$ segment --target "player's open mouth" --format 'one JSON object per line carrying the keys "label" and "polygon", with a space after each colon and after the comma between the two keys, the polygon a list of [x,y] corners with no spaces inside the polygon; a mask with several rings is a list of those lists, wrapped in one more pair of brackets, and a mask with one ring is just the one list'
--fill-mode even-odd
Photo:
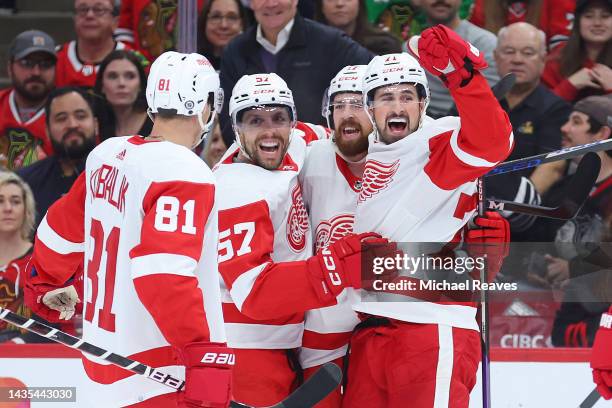
{"label": "player's open mouth", "polygon": [[261,151],[268,153],[273,153],[277,152],[280,148],[280,143],[277,141],[261,141],[258,146]]}
{"label": "player's open mouth", "polygon": [[343,127],[341,131],[343,137],[348,139],[352,139],[359,136],[360,135],[360,131],[358,128],[354,127],[350,127],[346,126],[348,127]]}
{"label": "player's open mouth", "polygon": [[394,118],[390,119],[387,121],[387,125],[389,129],[392,133],[402,133],[407,129],[408,123],[407,119],[405,118],[397,117],[399,118]]}

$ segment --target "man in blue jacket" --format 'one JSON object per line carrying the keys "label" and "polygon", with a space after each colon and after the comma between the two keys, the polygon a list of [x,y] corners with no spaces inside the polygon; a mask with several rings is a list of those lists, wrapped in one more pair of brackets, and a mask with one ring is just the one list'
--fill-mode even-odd
{"label": "man in blue jacket", "polygon": [[[370,52],[355,42],[339,30],[315,22],[297,15],[297,0],[284,0],[272,2],[268,0],[252,0],[251,4],[257,24],[253,26],[230,42],[226,47],[222,59],[220,76],[225,95],[230,95],[234,85],[244,74],[275,72],[286,81],[293,93],[299,120],[309,122],[322,124],[321,105],[324,92],[331,80],[340,69],[348,65],[367,64],[373,56]],[[227,145],[232,143],[234,136],[228,126],[224,126],[224,136]],[[223,114],[222,125],[229,121]]]}

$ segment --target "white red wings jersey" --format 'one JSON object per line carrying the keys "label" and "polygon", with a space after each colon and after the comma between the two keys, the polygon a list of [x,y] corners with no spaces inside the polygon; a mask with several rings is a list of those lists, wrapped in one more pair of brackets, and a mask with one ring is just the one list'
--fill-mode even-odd
{"label": "white red wings jersey", "polygon": [[[354,213],[361,185],[361,178],[353,175],[346,160],[337,153],[335,143],[330,139],[315,141],[309,145],[305,164],[300,176],[305,204],[309,214],[314,234],[315,251],[334,242],[353,231]],[[299,354],[301,364],[303,368],[313,367],[335,359],[346,354],[348,342],[355,326],[359,321],[356,314],[352,309],[348,292],[352,292],[353,288],[346,288],[337,298],[338,304],[326,307],[307,311],[305,317],[305,326],[302,344]]]}
{"label": "white red wings jersey", "polygon": [[[493,96],[484,78],[477,73],[468,85],[451,92],[462,117],[449,117],[428,121],[419,129],[403,139],[389,145],[379,142],[371,134],[368,153],[355,215],[354,232],[377,232],[394,242],[421,243],[427,242],[440,243],[450,242],[472,216],[477,206],[476,179],[509,155],[513,144],[512,130],[507,116]],[[390,302],[362,301],[353,308],[361,312],[417,323],[436,323],[477,330],[474,307],[463,305],[445,305],[419,301]]]}
{"label": "white red wings jersey", "polygon": [[24,122],[21,120],[15,100],[15,92],[13,88],[0,91],[0,154],[3,154],[8,160],[8,169],[12,170],[29,165],[38,160],[37,147],[40,146],[47,155],[52,155],[54,152],[50,141],[46,133],[46,126],[44,109],[41,107],[31,118]]}
{"label": "white red wings jersey", "polygon": [[[93,88],[95,84],[97,74],[101,61],[82,61],[78,55],[77,50],[77,43],[75,39],[62,45],[57,52],[56,73],[56,87],[60,87],[72,85],[76,86]],[[115,50],[130,49],[128,45],[120,41],[116,41]]]}
{"label": "white red wings jersey", "polygon": [[[224,317],[229,346],[237,348],[286,349],[300,346],[303,332],[303,313],[296,313],[278,319],[260,320],[247,316],[250,305],[264,291],[281,294],[287,291],[287,287],[263,288],[258,279],[274,263],[305,260],[312,255],[312,242],[310,226],[298,180],[298,174],[305,160],[306,146],[303,138],[293,137],[286,155],[278,170],[270,171],[253,164],[233,162],[239,151],[237,144],[232,145],[214,169],[218,187],[219,229],[219,270],[224,280],[221,284]],[[279,300],[277,310],[284,310]],[[276,298],[269,302],[275,304]]]}
{"label": "white red wings jersey", "polygon": [[[30,279],[33,284],[63,285],[85,257],[83,328],[83,340],[154,367],[163,367],[164,372],[184,379],[184,368],[175,350],[196,341],[225,342],[217,265],[217,221],[214,180],[210,169],[187,148],[165,141],[146,141],[139,136],[111,138],[94,149],[88,156],[86,168],[70,191],[51,207],[38,229],[34,255],[34,264],[38,275]],[[82,362],[90,379],[99,384],[108,384],[99,397],[104,406],[124,406],[173,390],[85,354]]]}

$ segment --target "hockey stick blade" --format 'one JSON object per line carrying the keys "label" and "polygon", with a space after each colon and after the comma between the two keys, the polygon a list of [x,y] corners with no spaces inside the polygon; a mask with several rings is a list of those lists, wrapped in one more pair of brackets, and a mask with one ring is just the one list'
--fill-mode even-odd
{"label": "hockey stick blade", "polygon": [[561,149],[556,151],[514,160],[501,163],[486,174],[485,177],[488,177],[522,170],[535,167],[545,163],[556,161],[569,159],[583,155],[589,152],[594,152],[612,150],[612,138],[591,143]]}
{"label": "hockey stick blade", "polygon": [[[335,389],[340,383],[342,379],[342,374],[341,369],[335,364],[330,362],[325,364],[318,370],[307,380],[290,395],[284,400],[277,404],[269,408],[311,408],[321,401]],[[231,402],[230,408],[252,408],[250,406],[235,402]]]}
{"label": "hockey stick blade", "polygon": [[591,392],[579,406],[579,408],[591,408],[598,402],[601,397],[596,387]]}
{"label": "hockey stick blade", "polygon": [[503,99],[514,85],[516,81],[516,75],[513,73],[508,73],[495,84],[491,89],[495,97],[499,102]]}
{"label": "hockey stick blade", "polygon": [[566,220],[573,218],[582,207],[588,196],[599,174],[601,165],[601,161],[599,157],[596,153],[590,152],[583,157],[578,166],[577,170],[565,192],[564,197],[557,207],[547,207],[530,205],[502,200],[497,200],[487,199],[487,207],[491,210],[504,210],[533,215],[542,217]]}

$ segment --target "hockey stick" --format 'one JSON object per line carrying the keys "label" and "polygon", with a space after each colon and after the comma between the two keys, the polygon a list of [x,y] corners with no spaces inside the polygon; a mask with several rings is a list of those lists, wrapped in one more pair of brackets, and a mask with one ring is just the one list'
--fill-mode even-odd
{"label": "hockey stick", "polygon": [[[179,391],[184,387],[185,381],[171,376],[155,368],[106,350],[33,319],[23,317],[7,309],[0,307],[0,319],[74,349],[93,355],[111,363]],[[340,368],[332,363],[326,363],[287,398],[270,408],[302,408],[311,407],[323,399],[340,384],[342,376]],[[232,401],[230,406],[236,408],[251,408],[248,406]]]}
{"label": "hockey stick", "polygon": [[582,145],[564,148],[556,151],[501,163],[486,174],[485,177],[488,177],[522,170],[538,166],[545,163],[573,158],[583,155],[589,152],[594,152],[612,150],[612,139],[608,139]]}
{"label": "hockey stick", "polygon": [[[288,397],[279,403],[269,408],[309,408],[314,406],[328,395],[340,384],[342,377],[342,371],[335,363],[326,363],[311,377],[308,379]],[[250,406],[235,402],[231,402],[230,408],[251,408]]]}
{"label": "hockey stick", "polygon": [[[482,289],[481,294],[481,361],[482,369],[481,373],[482,379],[482,396],[483,408],[491,408],[490,376],[489,323],[488,294],[486,290]],[[478,196],[478,212],[479,216],[484,216],[485,212],[485,197],[484,180],[482,176],[477,180]],[[487,267],[486,262],[480,270],[480,279],[481,283],[485,283],[487,274]],[[486,286],[483,284],[482,287]]]}
{"label": "hockey stick", "polygon": [[486,199],[488,209],[493,210],[503,210],[529,214],[537,216],[567,220],[573,218],[582,207],[588,196],[599,174],[601,166],[601,161],[597,153],[589,152],[581,160],[575,173],[566,189],[562,199],[558,206],[554,207],[546,207],[526,204],[502,200]]}
{"label": "hockey stick", "polygon": [[579,406],[579,408],[591,408],[598,402],[601,397],[596,387],[591,392]]}
{"label": "hockey stick", "polygon": [[106,350],[38,321],[34,319],[29,319],[21,316],[7,309],[0,307],[0,319],[69,347],[93,355],[120,367],[151,379],[152,380],[170,387],[179,391],[184,387],[184,381],[173,377],[157,369]]}

